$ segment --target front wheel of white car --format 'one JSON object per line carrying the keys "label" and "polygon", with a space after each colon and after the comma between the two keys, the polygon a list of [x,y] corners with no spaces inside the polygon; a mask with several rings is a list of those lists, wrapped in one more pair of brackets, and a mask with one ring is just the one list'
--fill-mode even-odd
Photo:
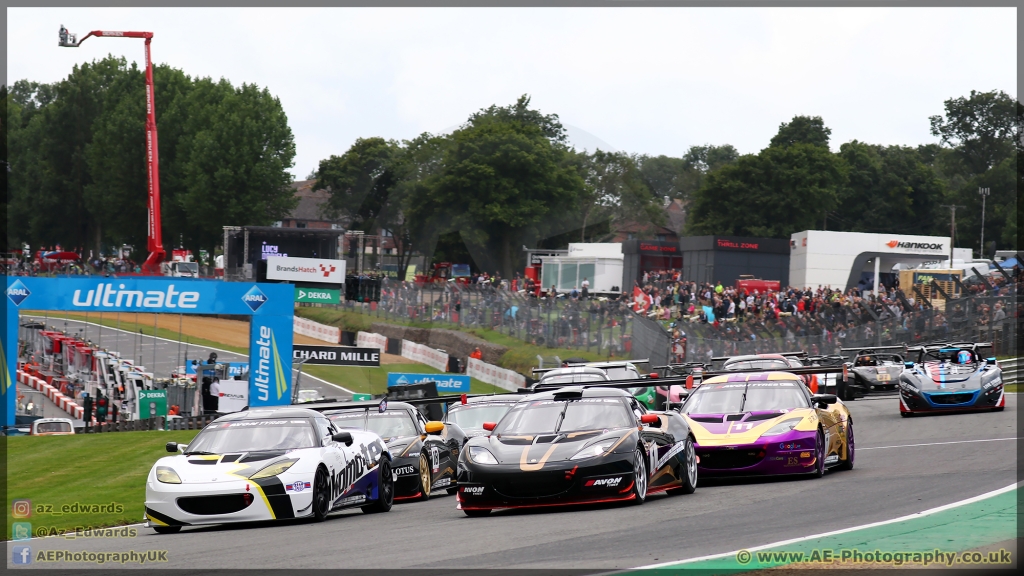
{"label": "front wheel of white car", "polygon": [[317,469],[314,479],[313,504],[314,517],[317,522],[325,520],[331,508],[331,498],[330,487],[327,470],[321,467]]}

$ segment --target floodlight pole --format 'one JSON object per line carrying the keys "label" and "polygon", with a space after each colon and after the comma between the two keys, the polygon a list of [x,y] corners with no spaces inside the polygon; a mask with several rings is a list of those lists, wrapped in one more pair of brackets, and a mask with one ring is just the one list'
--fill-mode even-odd
{"label": "floodlight pole", "polygon": [[137,31],[92,31],[80,40],[61,25],[59,37],[59,46],[76,48],[89,37],[141,38],[145,40],[145,70],[147,115],[146,122],[147,176],[148,180],[148,222],[147,247],[149,254],[142,266],[144,272],[161,275],[161,263],[165,260],[166,253],[162,241],[162,233],[160,207],[159,175],[157,129],[155,119],[155,102],[150,47],[153,33]]}
{"label": "floodlight pole", "polygon": [[951,212],[951,234],[950,239],[951,239],[949,263],[949,268],[952,269],[953,265],[953,260],[955,240],[955,213],[957,208],[962,208],[965,206],[955,205],[940,205],[940,207],[949,208]]}
{"label": "floodlight pole", "polygon": [[978,192],[982,199],[981,233],[980,242],[980,253],[979,258],[984,260],[984,234],[985,212],[985,205],[987,196],[990,195],[990,188],[979,188]]}

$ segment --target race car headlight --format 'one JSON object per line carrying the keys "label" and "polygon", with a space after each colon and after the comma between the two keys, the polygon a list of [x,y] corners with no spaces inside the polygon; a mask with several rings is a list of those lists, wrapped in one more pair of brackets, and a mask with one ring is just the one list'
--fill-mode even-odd
{"label": "race car headlight", "polygon": [[156,476],[159,482],[174,484],[181,484],[181,479],[172,468],[164,466],[158,466],[156,470]]}
{"label": "race car headlight", "polygon": [[775,425],[760,436],[771,436],[784,434],[794,429],[802,420],[802,418],[795,418],[786,420]]}
{"label": "race car headlight", "polygon": [[616,441],[613,439],[596,443],[586,447],[577,452],[574,456],[571,457],[571,460],[577,460],[600,456],[607,452]]}
{"label": "race car headlight", "polygon": [[289,460],[284,460],[276,462],[265,467],[258,471],[248,478],[255,480],[256,479],[274,477],[284,472],[298,461],[294,459]]}
{"label": "race car headlight", "polygon": [[499,463],[491,452],[484,448],[476,446],[471,446],[468,453],[470,458],[474,463],[490,465],[495,465]]}

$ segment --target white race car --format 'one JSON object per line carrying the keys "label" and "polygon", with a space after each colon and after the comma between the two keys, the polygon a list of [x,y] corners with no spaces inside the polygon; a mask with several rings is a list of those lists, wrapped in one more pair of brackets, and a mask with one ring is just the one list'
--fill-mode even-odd
{"label": "white race car", "polygon": [[147,477],[145,508],[147,524],[159,533],[175,533],[183,526],[309,517],[322,521],[331,511],[358,506],[366,513],[390,511],[394,498],[394,479],[391,453],[378,435],[372,432],[356,430],[339,431],[323,414],[303,408],[282,407],[250,410],[223,416],[207,426],[187,446],[168,442],[166,450],[180,454],[159,459]]}

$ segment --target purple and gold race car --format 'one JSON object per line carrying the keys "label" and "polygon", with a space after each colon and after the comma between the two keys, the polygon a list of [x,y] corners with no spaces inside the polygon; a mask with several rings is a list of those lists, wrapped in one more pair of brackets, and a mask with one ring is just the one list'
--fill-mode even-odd
{"label": "purple and gold race car", "polygon": [[848,408],[833,394],[812,394],[800,376],[784,371],[722,374],[708,379],[690,394],[680,409],[690,426],[696,441],[699,475],[703,477],[746,475],[774,475],[807,474],[820,478],[828,468],[853,469],[855,448],[853,424]]}

